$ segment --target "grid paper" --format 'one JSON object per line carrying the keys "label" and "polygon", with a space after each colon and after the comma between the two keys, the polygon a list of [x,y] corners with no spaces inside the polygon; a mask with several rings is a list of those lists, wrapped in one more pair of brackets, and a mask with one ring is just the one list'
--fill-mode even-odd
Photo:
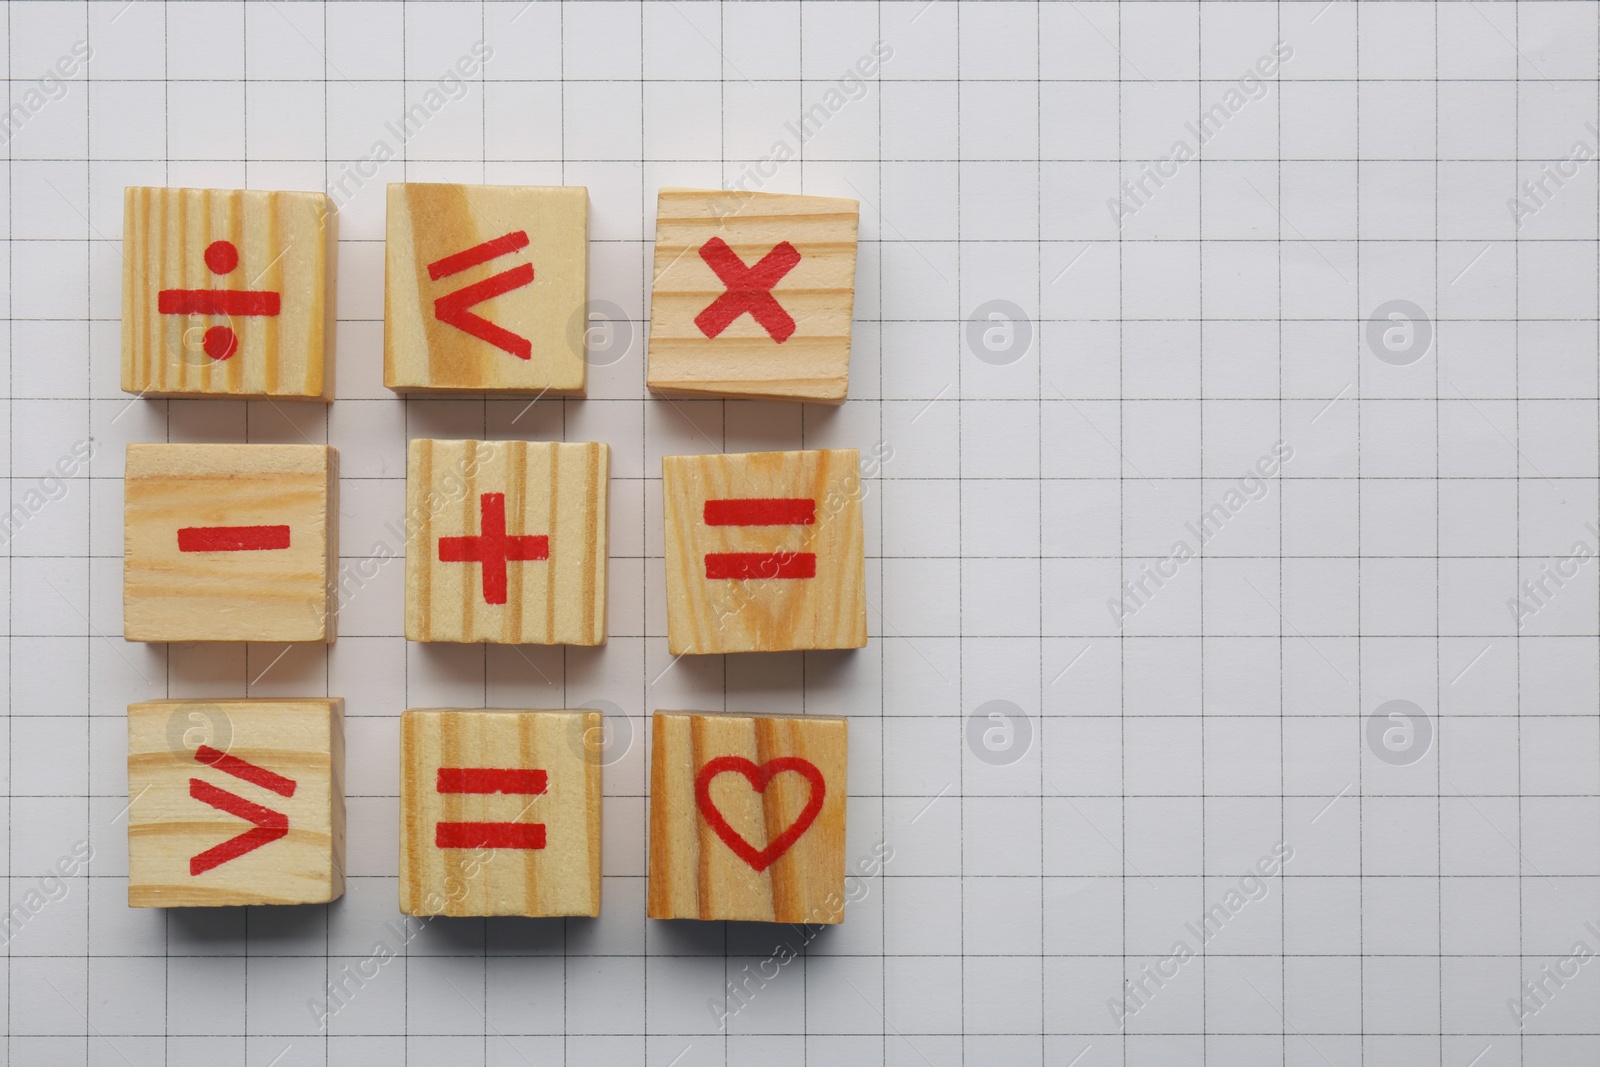
{"label": "grid paper", "polygon": [[[1597,6],[1585,3],[495,3],[93,2],[6,6],[5,435],[12,528],[6,544],[6,1064],[1031,1064],[1560,1065],[1596,1062],[1600,1043],[1600,943],[1600,590],[1597,523]],[[403,567],[390,562],[346,598],[333,648],[129,645],[120,640],[121,452],[128,441],[327,442],[340,448],[343,566],[397,546],[407,436],[606,440],[613,446],[611,643],[601,650],[408,645],[401,636]],[[152,697],[324,695],[347,700],[349,889],[332,907],[161,912],[126,908],[125,705]],[[333,189],[340,204],[337,403],[134,400],[118,392],[121,190],[128,184]],[[383,187],[404,180],[587,185],[591,193],[591,293],[600,316],[588,400],[396,399],[380,386]],[[851,714],[850,862],[883,843],[894,855],[831,931],[644,921],[647,714],[657,706]],[[397,714],[408,706],[602,707],[615,715],[606,771],[604,916],[596,921],[441,920],[404,927],[396,910]],[[643,356],[655,190],[670,185],[800,191],[862,200],[851,398],[841,409],[645,398]],[[871,643],[861,652],[670,659],[664,637],[660,456],[679,452],[878,445],[893,454],[865,484]],[[460,86],[439,80],[481,39],[494,55]],[[323,1030],[314,1009],[330,980],[351,990]],[[39,80],[83,43],[93,54],[56,83]],[[869,78],[850,74],[879,41],[893,52]]]}

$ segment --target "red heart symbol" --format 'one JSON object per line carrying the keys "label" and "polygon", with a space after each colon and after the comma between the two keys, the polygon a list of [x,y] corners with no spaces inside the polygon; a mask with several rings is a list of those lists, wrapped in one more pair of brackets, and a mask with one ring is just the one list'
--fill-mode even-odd
{"label": "red heart symbol", "polygon": [[[705,820],[729,848],[757,872],[763,871],[787,851],[809,828],[820,812],[825,799],[825,781],[819,769],[809,761],[795,756],[777,757],[759,765],[741,756],[720,756],[705,763],[696,776],[695,789],[697,804]],[[720,774],[734,772],[743,775],[757,792],[763,792],[774,777],[783,771],[794,771],[805,777],[811,786],[809,801],[794,822],[764,848],[758,850],[733,829],[711,800],[710,783]]]}

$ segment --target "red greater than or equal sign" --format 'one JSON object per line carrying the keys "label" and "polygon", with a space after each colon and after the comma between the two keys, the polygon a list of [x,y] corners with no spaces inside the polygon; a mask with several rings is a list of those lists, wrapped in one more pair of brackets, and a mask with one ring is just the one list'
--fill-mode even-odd
{"label": "red greater than or equal sign", "polygon": [[[730,498],[705,501],[702,520],[709,526],[747,526],[814,525],[816,520],[816,500],[808,498]],[[816,575],[816,557],[814,553],[779,551],[763,553],[708,553],[705,558],[707,580],[809,579]]]}

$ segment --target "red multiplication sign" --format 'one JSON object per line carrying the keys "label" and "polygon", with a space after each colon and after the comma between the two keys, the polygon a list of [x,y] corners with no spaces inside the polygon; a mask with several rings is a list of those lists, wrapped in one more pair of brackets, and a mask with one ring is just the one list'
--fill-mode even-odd
{"label": "red multiplication sign", "polygon": [[[812,498],[727,498],[706,500],[703,510],[703,521],[710,526],[759,526],[814,525],[816,521],[816,503]],[[706,579],[711,580],[808,579],[816,576],[816,555],[807,551],[708,553],[705,557]]]}
{"label": "red multiplication sign", "polygon": [[720,237],[714,236],[699,249],[700,257],[725,286],[725,291],[695,317],[695,325],[709,338],[717,337],[742,314],[749,313],[776,343],[782,344],[796,331],[795,321],[772,294],[772,290],[801,260],[801,254],[787,241],[781,242],[752,266],[747,266],[735,251]]}
{"label": "red multiplication sign", "polygon": [[[165,315],[186,315],[242,317],[280,315],[281,295],[275,291],[215,289],[173,289],[158,291],[158,313]],[[204,333],[202,348],[212,358],[219,361],[229,359],[238,349],[238,336],[230,326],[213,326]],[[239,259],[237,247],[229,240],[217,240],[205,249],[204,260],[212,273],[223,276],[237,269]]]}
{"label": "red multiplication sign", "polygon": [[[500,848],[530,850],[543,849],[546,843],[546,827],[542,824],[511,821],[441,821],[436,824],[435,845],[442,849]],[[544,795],[548,785],[547,771],[540,769],[441,767],[437,771],[436,789],[439,794],[479,794]]]}

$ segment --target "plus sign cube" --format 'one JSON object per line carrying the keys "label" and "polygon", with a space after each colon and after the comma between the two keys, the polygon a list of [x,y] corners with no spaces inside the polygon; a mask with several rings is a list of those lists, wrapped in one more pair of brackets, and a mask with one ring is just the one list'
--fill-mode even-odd
{"label": "plus sign cube", "polygon": [[664,394],[722,396],[837,403],[846,399],[857,244],[858,201],[843,198],[711,190],[664,189],[659,193],[647,374],[648,387]]}
{"label": "plus sign cube", "polygon": [[336,229],[328,197],[312,192],[129,187],[124,196],[122,352],[121,383],[124,390],[154,397],[261,397],[331,401],[333,397],[333,287]]}
{"label": "plus sign cube", "polygon": [[867,641],[860,465],[856,449],[663,457],[663,483],[669,648],[672,654],[859,648]]}
{"label": "plus sign cube", "polygon": [[386,243],[384,385],[399,392],[582,393],[585,389],[587,317],[587,192],[585,188],[407,183],[388,186]]}
{"label": "plus sign cube", "polygon": [[414,439],[409,444],[407,480],[406,635],[409,640],[473,643],[598,645],[605,642],[609,449],[606,444],[511,441],[486,442]]}

